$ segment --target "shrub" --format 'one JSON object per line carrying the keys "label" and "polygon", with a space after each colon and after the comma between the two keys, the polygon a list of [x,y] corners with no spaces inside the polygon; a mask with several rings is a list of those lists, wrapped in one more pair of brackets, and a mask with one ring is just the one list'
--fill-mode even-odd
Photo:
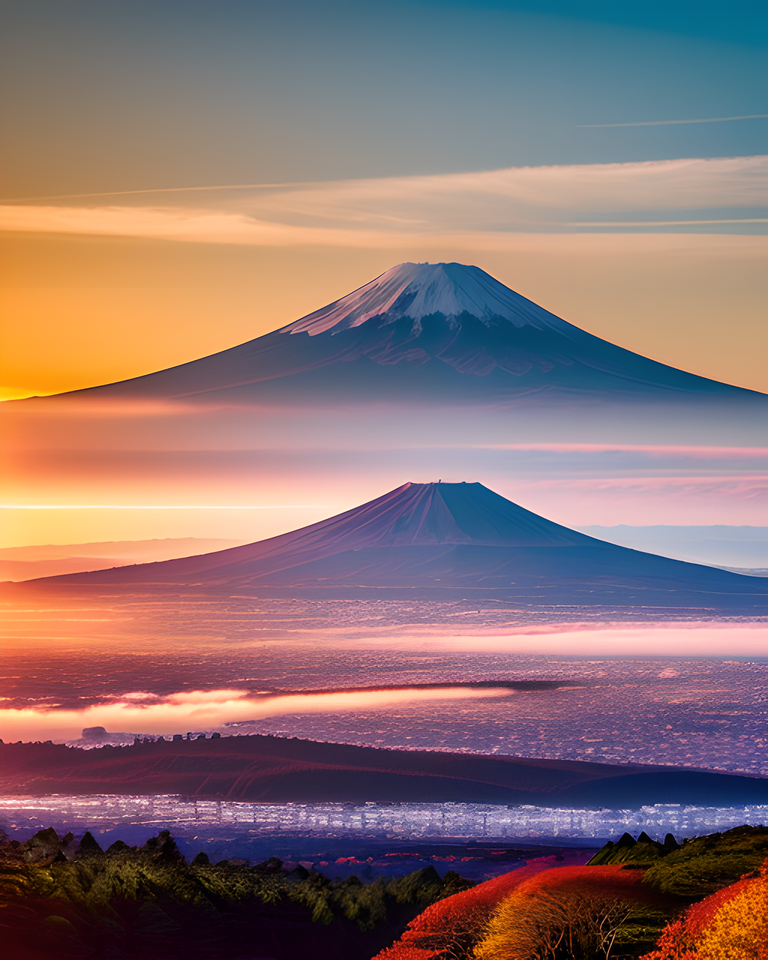
{"label": "shrub", "polygon": [[668,925],[663,932],[655,950],[645,956],[642,960],[768,960],[768,860],[765,861],[759,877],[743,880],[709,897],[688,909],[683,917]]}
{"label": "shrub", "polygon": [[653,906],[641,884],[642,872],[613,866],[595,866],[582,868],[561,868],[548,871],[526,882],[503,901],[489,923],[483,939],[474,952],[478,960],[569,960],[592,960],[611,957],[615,946],[624,940],[630,921],[638,919]]}

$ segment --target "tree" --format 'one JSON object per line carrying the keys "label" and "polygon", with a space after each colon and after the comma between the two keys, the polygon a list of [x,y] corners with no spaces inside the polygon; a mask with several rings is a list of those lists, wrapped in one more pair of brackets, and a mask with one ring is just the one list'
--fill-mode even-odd
{"label": "tree", "polygon": [[485,935],[474,953],[478,960],[593,960],[598,957],[610,960],[620,932],[631,916],[637,912],[643,896],[636,871],[619,872],[609,867],[591,867],[574,873],[566,870],[552,870],[515,891],[500,906],[488,925]]}

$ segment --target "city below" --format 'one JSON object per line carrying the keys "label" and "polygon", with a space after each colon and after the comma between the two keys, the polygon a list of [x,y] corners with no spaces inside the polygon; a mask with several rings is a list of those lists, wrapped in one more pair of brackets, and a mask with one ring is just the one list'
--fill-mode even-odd
{"label": "city below", "polygon": [[51,825],[76,831],[89,828],[94,831],[115,832],[122,826],[145,826],[155,830],[159,824],[171,830],[175,836],[214,837],[225,831],[226,836],[334,838],[407,840],[412,839],[435,839],[574,840],[611,838],[623,832],[638,833],[643,831],[660,840],[670,831],[680,840],[745,824],[756,825],[768,823],[768,805],[715,807],[675,804],[658,804],[637,809],[579,809],[463,803],[370,803],[268,804],[186,799],[174,796],[56,796],[40,797],[0,797],[0,821],[6,830],[26,835],[32,830]]}

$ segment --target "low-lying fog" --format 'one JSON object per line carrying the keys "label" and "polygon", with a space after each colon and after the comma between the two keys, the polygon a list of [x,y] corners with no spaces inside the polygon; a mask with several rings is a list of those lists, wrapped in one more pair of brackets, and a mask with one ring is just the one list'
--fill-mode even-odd
{"label": "low-lying fog", "polygon": [[9,610],[0,734],[4,740],[77,740],[85,727],[102,726],[112,733],[161,735],[218,730],[223,733],[258,732],[383,747],[448,750],[505,755],[669,764],[767,774],[768,716],[765,711],[767,629],[764,621],[708,617],[707,611],[679,609],[659,620],[657,611],[620,610],[479,608],[469,603],[328,602],[192,597],[178,604],[140,596],[121,598],[103,596],[70,603],[30,600]]}

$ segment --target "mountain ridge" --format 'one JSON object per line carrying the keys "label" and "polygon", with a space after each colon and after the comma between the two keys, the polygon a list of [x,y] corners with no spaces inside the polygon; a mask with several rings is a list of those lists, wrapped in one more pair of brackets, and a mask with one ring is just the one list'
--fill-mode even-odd
{"label": "mountain ridge", "polygon": [[352,596],[369,593],[380,596],[481,596],[553,603],[717,606],[768,605],[768,584],[763,580],[645,553],[592,538],[532,513],[478,483],[438,483],[406,483],[380,497],[326,520],[263,541],[187,558],[63,576],[28,583],[55,586],[108,586],[133,590],[140,584],[158,589],[197,587],[219,590],[277,590],[291,595]]}
{"label": "mountain ridge", "polygon": [[[555,392],[561,398],[595,397],[754,399],[766,395],[682,371],[610,343],[558,317],[509,288],[479,268],[455,263],[421,264],[405,263],[397,266],[340,299],[274,331],[209,356],[135,378],[63,394],[58,397],[197,400],[213,403],[237,402],[290,404],[298,398],[384,400],[395,402],[433,399],[439,402],[502,401]],[[56,398],[34,398],[37,403]]]}
{"label": "mountain ridge", "polygon": [[143,742],[117,749],[107,747],[85,751],[56,744],[0,744],[2,790],[8,795],[85,794],[175,794],[250,802],[422,802],[533,803],[548,807],[638,807],[650,803],[692,803],[718,805],[765,802],[768,797],[768,780],[762,777],[658,765],[616,764],[587,761],[377,748],[255,734],[213,739]]}

